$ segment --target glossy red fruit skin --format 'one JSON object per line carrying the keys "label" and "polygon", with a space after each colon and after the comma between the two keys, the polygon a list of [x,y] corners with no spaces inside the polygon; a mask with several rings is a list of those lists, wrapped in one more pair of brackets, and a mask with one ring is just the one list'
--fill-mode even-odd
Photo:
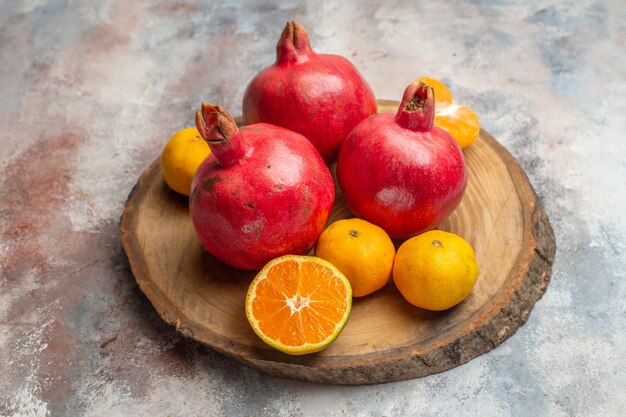
{"label": "glossy red fruit skin", "polygon": [[284,127],[302,134],[313,143],[326,162],[335,162],[341,145],[348,133],[362,120],[375,113],[377,109],[375,97],[370,87],[352,63],[340,56],[328,54],[317,54],[311,49],[307,33],[298,22],[288,22],[277,46],[277,61],[260,72],[251,80],[244,94],[242,111],[245,124],[264,122]]}
{"label": "glossy red fruit skin", "polygon": [[[300,134],[270,124],[259,124],[237,128],[227,120],[222,125],[222,131],[233,130],[227,134],[227,141],[211,140],[211,136],[217,136],[207,120],[208,129],[200,119],[199,129],[213,151],[201,164],[193,179],[190,200],[190,213],[195,228],[205,249],[221,261],[240,269],[255,270],[262,268],[270,259],[287,254],[306,254],[314,245],[322,231],[334,201],[334,186],[329,170],[310,142]],[[211,119],[209,105],[203,105],[204,120]]]}
{"label": "glossy red fruit skin", "polygon": [[[337,179],[348,206],[354,214],[383,228],[394,239],[405,239],[419,234],[435,227],[452,213],[461,201],[467,184],[467,172],[463,155],[457,143],[448,133],[432,124],[434,97],[430,88],[422,84],[408,87],[403,101],[396,115],[389,113],[378,114],[363,121],[351,132],[342,146],[337,163]],[[405,111],[405,105],[417,94],[424,94],[423,108],[415,112]],[[429,89],[432,99],[429,104],[426,99]],[[415,92],[416,87],[421,93]]]}

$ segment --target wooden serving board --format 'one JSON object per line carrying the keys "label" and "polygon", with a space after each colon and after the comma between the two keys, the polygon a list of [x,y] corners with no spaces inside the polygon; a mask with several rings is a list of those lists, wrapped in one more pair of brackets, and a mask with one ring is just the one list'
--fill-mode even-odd
{"label": "wooden serving board", "polygon": [[[120,224],[123,245],[137,283],[163,319],[180,332],[252,367],[272,375],[324,383],[347,384],[372,384],[419,377],[450,369],[496,347],[515,332],[527,319],[534,304],[543,294],[549,281],[555,250],[554,235],[546,214],[521,168],[511,155],[490,135],[481,130],[479,139],[464,151],[469,172],[468,188],[461,204],[440,228],[459,234],[473,245],[480,267],[480,275],[470,296],[461,304],[445,312],[430,312],[414,307],[404,300],[391,281],[386,287],[367,297],[354,299],[351,317],[342,333],[330,347],[319,353],[303,356],[289,356],[266,346],[254,333],[246,319],[244,305],[246,291],[255,273],[237,270],[222,263],[204,251],[195,233],[188,211],[188,200],[170,191],[165,183],[157,159],[143,174],[129,196]],[[339,190],[329,221],[352,216]],[[380,111],[396,111],[398,102],[379,101]]]}

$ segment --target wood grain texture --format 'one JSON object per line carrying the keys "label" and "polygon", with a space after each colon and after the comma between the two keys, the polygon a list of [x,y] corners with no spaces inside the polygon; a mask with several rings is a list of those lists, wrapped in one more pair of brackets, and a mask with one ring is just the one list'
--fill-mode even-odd
{"label": "wood grain texture", "polygon": [[[244,303],[246,290],[255,273],[232,268],[215,259],[203,250],[192,226],[186,199],[169,190],[163,179],[157,159],[144,173],[129,195],[120,225],[123,246],[138,284],[164,320],[174,326],[178,331],[250,366],[272,375],[325,383],[346,384],[372,384],[420,377],[452,368],[496,347],[515,332],[527,319],[534,304],[542,295],[548,284],[555,251],[554,235],[547,217],[523,171],[511,155],[490,135],[481,130],[479,139],[464,151],[469,173],[468,188],[461,204],[439,228],[459,234],[473,245],[480,267],[480,275],[471,295],[461,304],[445,312],[429,312],[412,306],[403,299],[392,282],[372,295],[354,300],[352,314],[343,332],[329,348],[316,354],[295,357],[270,349],[254,334],[245,317]],[[339,190],[329,221],[352,216]],[[398,102],[379,101],[380,111],[395,111]]]}

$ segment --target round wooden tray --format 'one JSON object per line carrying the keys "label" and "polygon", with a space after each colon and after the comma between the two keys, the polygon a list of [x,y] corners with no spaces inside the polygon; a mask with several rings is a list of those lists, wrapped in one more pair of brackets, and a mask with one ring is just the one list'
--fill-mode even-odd
{"label": "round wooden tray", "polygon": [[[157,159],[143,174],[129,195],[121,221],[122,242],[136,281],[162,318],[180,332],[252,367],[272,375],[318,382],[342,384],[372,384],[419,377],[450,369],[496,347],[515,332],[527,319],[534,304],[543,294],[549,281],[555,250],[554,235],[546,215],[523,171],[511,155],[490,135],[481,130],[479,139],[464,151],[469,172],[468,187],[462,203],[440,228],[459,234],[473,245],[480,267],[480,275],[471,295],[461,304],[445,312],[430,312],[412,306],[402,298],[392,281],[381,290],[367,297],[354,299],[352,314],[342,333],[330,347],[319,353],[303,356],[290,356],[269,348],[254,334],[245,316],[244,303],[247,288],[256,273],[237,270],[222,263],[204,251],[194,231],[188,211],[188,201],[169,190],[165,183]],[[352,216],[339,190],[329,221]],[[380,111],[395,111],[398,102],[379,101]]]}

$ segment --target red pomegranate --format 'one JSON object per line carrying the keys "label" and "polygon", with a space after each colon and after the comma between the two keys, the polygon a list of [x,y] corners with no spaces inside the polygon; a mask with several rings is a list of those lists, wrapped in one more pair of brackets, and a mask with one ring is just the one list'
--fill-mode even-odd
{"label": "red pomegranate", "polygon": [[384,113],[375,115],[361,122],[349,135],[342,146],[337,164],[337,178],[348,205],[355,215],[378,225],[387,231],[392,238],[401,239],[410,237],[433,228],[444,219],[459,205],[466,187],[467,173],[463,155],[456,141],[445,131],[433,125],[435,103],[433,90],[424,83],[408,85],[396,114]]}
{"label": "red pomegranate", "polygon": [[196,126],[212,151],[199,167],[193,179],[189,205],[193,223],[205,249],[221,261],[241,269],[260,269],[271,259],[286,254],[305,254],[312,248],[322,231],[334,201],[334,186],[329,170],[312,144],[301,135],[283,128],[263,123],[238,128],[230,114],[218,106],[204,103],[196,115]]}
{"label": "red pomegranate", "polygon": [[311,141],[322,156],[328,162],[334,162],[344,139],[358,122],[377,112],[376,101],[372,90],[353,65],[346,58],[336,55],[315,53],[311,48],[307,32],[299,22],[291,21],[287,23],[277,46],[277,55],[276,62],[258,73],[248,85],[243,97],[243,118],[245,124],[264,122],[284,127],[302,134]]}

